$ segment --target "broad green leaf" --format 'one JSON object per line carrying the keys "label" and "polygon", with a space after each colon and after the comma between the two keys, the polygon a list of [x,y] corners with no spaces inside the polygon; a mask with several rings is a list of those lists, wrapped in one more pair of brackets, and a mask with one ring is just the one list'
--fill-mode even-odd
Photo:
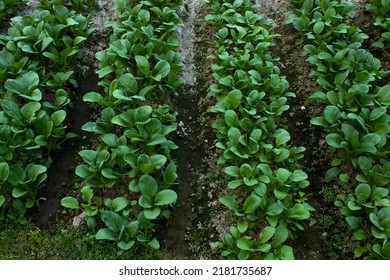
{"label": "broad green leaf", "polygon": [[167,189],[159,192],[157,194],[155,198],[155,205],[159,206],[172,204],[172,203],[176,202],[177,198],[177,194],[176,192],[172,190]]}
{"label": "broad green leaf", "polygon": [[341,113],[338,107],[336,106],[327,106],[324,111],[324,117],[327,122],[332,125],[337,123],[338,121],[341,117]]}
{"label": "broad green leaf", "polygon": [[154,239],[149,242],[148,243],[149,246],[155,250],[158,250],[160,247],[160,245],[157,239],[154,238]]}
{"label": "broad green leaf", "polygon": [[327,135],[325,139],[328,144],[329,145],[336,148],[341,148],[341,144],[344,140],[343,137],[338,134],[334,133],[330,133],[332,134]]}
{"label": "broad green leaf", "polygon": [[163,60],[160,60],[156,65],[154,69],[153,68],[152,78],[157,81],[161,81],[161,79],[165,78],[169,74],[171,70],[171,66],[170,65],[167,61]]}
{"label": "broad green leaf", "polygon": [[248,228],[248,224],[249,226],[248,222],[242,219],[239,219],[237,223],[237,229],[241,232],[239,233],[244,233]]}
{"label": "broad green leaf", "polygon": [[37,111],[41,108],[41,104],[38,102],[30,102],[22,106],[21,110],[20,108],[20,113],[24,119],[29,121],[33,119]]}
{"label": "broad green leaf", "polygon": [[243,209],[247,215],[248,214],[252,213],[257,210],[256,209],[260,207],[261,203],[261,197],[260,197],[256,195],[250,195],[245,201],[243,207]]}
{"label": "broad green leaf", "polygon": [[122,228],[124,228],[128,223],[127,219],[126,219],[122,217],[118,214],[112,211],[103,211],[101,215],[101,218],[105,224],[109,229],[115,233],[120,232]]}
{"label": "broad green leaf", "polygon": [[261,232],[259,236],[260,243],[265,243],[272,238],[276,230],[275,227],[270,226],[266,226]]}
{"label": "broad green leaf", "polygon": [[284,226],[280,224],[276,227],[276,228],[273,239],[273,241],[271,244],[273,248],[277,248],[278,247],[284,242],[287,240],[289,233],[288,234],[288,229]]}
{"label": "broad green leaf", "polygon": [[254,242],[248,237],[244,237],[237,240],[237,247],[242,250],[251,251],[253,251],[255,246]]}
{"label": "broad green leaf", "polygon": [[237,202],[233,197],[229,196],[224,196],[219,199],[220,203],[224,205],[230,209],[234,211],[237,211],[238,207],[238,203]]}
{"label": "broad green leaf", "polygon": [[278,147],[286,143],[291,139],[290,135],[286,130],[282,129],[276,134],[275,133],[276,139],[276,144]]}
{"label": "broad green leaf", "polygon": [[296,170],[291,174],[290,179],[293,181],[298,182],[304,180],[308,178],[307,174],[304,171],[300,170]]}
{"label": "broad green leaf", "polygon": [[65,197],[61,199],[61,205],[66,208],[74,209],[78,209],[79,207],[79,203],[76,198],[72,197]]}
{"label": "broad green leaf", "polygon": [[235,177],[239,177],[240,175],[240,168],[239,168],[235,166],[229,166],[224,169],[224,172],[229,175]]}
{"label": "broad green leaf", "polygon": [[90,186],[86,186],[82,188],[80,192],[81,192],[82,196],[82,199],[87,202],[88,202],[88,203],[92,201],[93,195],[93,191],[91,187]]}
{"label": "broad green leaf", "polygon": [[143,56],[137,55],[136,54],[135,58],[138,69],[146,76],[149,77],[150,75],[150,65],[147,58]]}
{"label": "broad green leaf", "polygon": [[158,191],[158,185],[156,180],[152,177],[148,175],[143,175],[139,180],[139,187],[142,194],[148,196],[149,198],[153,198],[157,195]]}
{"label": "broad green leaf", "polygon": [[155,208],[151,209],[144,209],[144,214],[146,219],[150,220],[154,220],[155,219],[159,216],[161,212],[160,208]]}
{"label": "broad green leaf", "polygon": [[63,110],[59,110],[55,112],[51,115],[51,120],[53,121],[53,125],[56,126],[60,126],[62,124],[66,117],[66,112]]}
{"label": "broad green leaf", "polygon": [[9,174],[9,165],[5,162],[1,162],[0,165],[0,184],[4,183],[8,178]]}
{"label": "broad green leaf", "polygon": [[281,214],[284,210],[282,206],[278,203],[276,202],[272,204],[268,207],[266,214],[267,212],[267,215],[274,216]]}
{"label": "broad green leaf", "polygon": [[45,173],[47,171],[47,167],[42,165],[31,164],[33,165],[29,165],[27,173],[29,178],[35,181],[39,175]]}
{"label": "broad green leaf", "polygon": [[252,168],[249,164],[245,163],[246,164],[241,165],[240,170],[240,176],[243,177],[248,177],[246,178],[252,177],[252,172],[253,172]]}
{"label": "broad green leaf", "polygon": [[369,236],[368,232],[366,230],[360,229],[355,232],[354,233],[354,238],[357,240],[364,240],[368,238]]}
{"label": "broad green leaf", "polygon": [[109,229],[107,228],[102,228],[96,233],[95,238],[99,240],[116,240],[115,233]]}
{"label": "broad green leaf", "polygon": [[5,197],[2,195],[0,195],[0,207],[2,207],[2,205],[3,205],[5,201]]}
{"label": "broad green leaf", "polygon": [[390,105],[390,84],[387,84],[379,89],[378,94],[378,101],[382,104],[388,106]]}
{"label": "broad green leaf", "polygon": [[294,260],[293,248],[289,246],[283,245],[280,252],[280,259],[283,260]]}
{"label": "broad green leaf", "polygon": [[230,127],[238,127],[239,125],[239,119],[236,113],[232,110],[227,110],[225,113],[225,120],[226,124]]}
{"label": "broad green leaf", "polygon": [[362,217],[351,216],[347,216],[349,217],[346,217],[346,220],[349,225],[353,230],[357,230],[361,227]]}
{"label": "broad green leaf", "polygon": [[288,170],[284,168],[279,168],[276,172],[276,178],[282,182],[286,182],[288,178],[289,178],[292,173]]}
{"label": "broad green leaf", "polygon": [[310,216],[310,212],[301,204],[295,204],[293,207],[293,208],[288,209],[287,213],[288,217],[293,219],[300,220],[308,219]]}
{"label": "broad green leaf", "polygon": [[109,133],[105,134],[104,133],[101,137],[102,141],[110,147],[117,147],[118,145],[118,138],[115,134]]}
{"label": "broad green leaf", "polygon": [[236,89],[231,91],[230,91],[226,97],[225,96],[225,101],[228,107],[228,109],[235,109],[239,106],[241,102],[242,94],[240,90]]}
{"label": "broad green leaf", "polygon": [[370,197],[371,193],[371,187],[367,184],[359,184],[355,189],[355,194],[357,198],[357,202],[360,204],[365,203],[368,198]]}
{"label": "broad green leaf", "polygon": [[116,212],[122,211],[124,209],[129,205],[129,201],[124,197],[116,197],[116,198],[112,200],[111,207],[110,206],[111,210],[112,210]]}
{"label": "broad green leaf", "polygon": [[321,22],[316,22],[313,28],[314,33],[319,34],[324,30],[324,22],[320,21]]}
{"label": "broad green leaf", "polygon": [[123,250],[128,250],[132,248],[134,246],[135,242],[136,241],[131,240],[133,241],[126,242],[122,241],[117,244],[118,247]]}

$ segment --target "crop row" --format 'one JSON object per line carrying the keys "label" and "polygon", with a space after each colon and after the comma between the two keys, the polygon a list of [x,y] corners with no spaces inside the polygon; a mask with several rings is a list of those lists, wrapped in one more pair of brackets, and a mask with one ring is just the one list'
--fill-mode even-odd
{"label": "crop row", "polygon": [[64,123],[66,116],[66,108],[70,102],[66,89],[69,85],[69,80],[74,86],[78,85],[72,78],[73,71],[67,71],[70,60],[77,57],[81,45],[92,31],[88,26],[87,18],[69,10],[58,1],[41,1],[31,15],[12,18],[7,35],[0,36],[0,44],[3,48],[0,52],[0,202],[0,220],[4,220],[8,217],[12,220],[19,220],[28,209],[38,204],[37,196],[38,190],[44,183],[47,176],[46,172],[52,161],[49,153],[60,148],[62,142],[76,135],[66,132],[66,127]]}
{"label": "crop row", "polygon": [[310,74],[316,78],[320,89],[308,99],[326,104],[322,115],[311,120],[312,124],[322,126],[327,134],[325,139],[328,145],[335,150],[330,169],[326,172],[325,179],[327,183],[334,182],[343,186],[346,191],[338,195],[338,199],[335,203],[341,210],[353,232],[354,239],[361,241],[361,246],[355,249],[355,257],[365,256],[367,258],[390,258],[390,200],[388,183],[390,178],[389,145],[390,118],[388,108],[390,101],[390,85],[379,86],[381,81],[390,71],[380,71],[381,63],[371,53],[362,48],[362,42],[369,37],[355,26],[348,25],[354,5],[345,1],[295,0],[291,2],[296,9],[288,15],[288,21],[311,43],[304,46],[304,54],[309,55],[307,61],[316,67]]}
{"label": "crop row", "polygon": [[287,91],[289,85],[285,77],[280,74],[280,69],[274,64],[277,60],[270,55],[270,48],[275,45],[271,41],[281,35],[269,33],[273,22],[256,13],[257,6],[250,0],[223,1],[209,0],[211,12],[206,18],[216,29],[214,44],[216,51],[211,57],[215,63],[211,66],[215,83],[209,88],[209,95],[216,99],[216,104],[209,109],[218,116],[213,126],[218,132],[216,145],[221,151],[218,163],[224,167],[229,195],[220,198],[220,202],[234,212],[234,225],[230,227],[230,232],[223,235],[221,242],[215,244],[222,249],[222,255],[230,259],[294,259],[293,248],[287,245],[294,236],[295,231],[304,229],[302,221],[310,217],[310,211],[315,211],[306,201],[304,190],[309,184],[306,173],[301,169],[297,161],[303,157],[304,147],[296,147],[289,144],[291,137],[283,122],[282,114],[289,109],[288,99],[296,94]]}
{"label": "crop row", "polygon": [[84,95],[83,100],[97,105],[102,114],[95,121],[86,123],[83,127],[83,131],[92,132],[97,137],[95,149],[81,150],[79,154],[83,162],[76,169],[76,174],[83,179],[85,185],[81,190],[81,203],[74,197],[64,197],[61,202],[64,207],[83,210],[87,214],[86,224],[97,240],[108,240],[116,242],[119,248],[128,250],[137,242],[148,245],[155,249],[160,247],[158,240],[154,236],[154,225],[160,218],[169,218],[168,206],[176,202],[177,193],[170,188],[177,180],[176,166],[171,157],[171,150],[178,147],[166,137],[176,129],[175,117],[169,113],[170,107],[162,104],[166,103],[171,93],[184,82],[175,76],[182,70],[181,58],[177,51],[178,47],[178,39],[175,34],[179,21],[177,10],[182,1],[133,1],[117,0],[116,4],[117,21],[106,23],[113,31],[108,48],[95,54],[100,63],[98,73],[101,80],[102,92],[90,92]]}

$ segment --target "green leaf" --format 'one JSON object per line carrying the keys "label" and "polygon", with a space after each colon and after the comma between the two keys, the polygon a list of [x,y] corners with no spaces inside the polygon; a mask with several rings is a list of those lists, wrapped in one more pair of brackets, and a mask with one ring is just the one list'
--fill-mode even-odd
{"label": "green leaf", "polygon": [[370,185],[366,184],[359,184],[355,189],[355,194],[357,198],[357,202],[360,204],[361,204],[365,203],[370,196],[371,194],[371,189]]}
{"label": "green leaf", "polygon": [[288,217],[293,219],[300,220],[308,219],[310,216],[310,212],[305,208],[303,204],[295,204],[293,207],[293,208],[288,209],[287,214],[288,212]]}
{"label": "green leaf", "polygon": [[282,213],[284,209],[283,208],[279,203],[276,202],[272,204],[268,207],[266,214],[267,212],[267,215],[274,216],[278,215]]}
{"label": "green leaf", "polygon": [[5,197],[2,195],[0,195],[0,207],[2,207],[2,205],[3,205],[5,201]]}
{"label": "green leaf", "polygon": [[237,223],[237,229],[238,229],[240,233],[244,233],[248,228],[249,225],[248,222],[242,219],[239,219]]}
{"label": "green leaf", "polygon": [[291,174],[290,179],[293,181],[298,182],[304,180],[308,178],[307,174],[304,171],[300,170],[296,170]]}
{"label": "green leaf", "polygon": [[51,115],[51,120],[53,121],[53,125],[56,126],[61,126],[66,117],[66,112],[63,110],[59,110],[55,112]]}
{"label": "green leaf", "polygon": [[337,148],[341,148],[341,144],[344,140],[344,138],[338,134],[334,133],[332,133],[328,135],[327,134],[326,139],[325,137],[327,143],[331,146]]}
{"label": "green leaf", "polygon": [[112,200],[111,204],[110,209],[116,212],[118,212],[124,209],[129,205],[129,201],[124,197],[116,197],[116,198]]}
{"label": "green leaf", "polygon": [[32,120],[34,117],[36,112],[41,108],[41,104],[38,102],[30,102],[26,104],[21,107],[20,112],[23,118],[28,121]]}
{"label": "green leaf", "polygon": [[236,113],[232,110],[227,110],[225,113],[225,120],[226,124],[230,127],[238,127],[239,125],[239,119]]}
{"label": "green leaf", "polygon": [[239,168],[235,166],[229,166],[224,169],[224,172],[229,175],[235,177],[239,177],[240,175],[240,168]]}
{"label": "green leaf", "polygon": [[345,71],[338,73],[335,77],[334,81],[336,85],[342,86],[345,80],[348,76],[349,75],[349,71]]}
{"label": "green leaf", "polygon": [[313,28],[314,33],[319,34],[324,30],[324,22],[321,21],[316,23],[315,24]]}
{"label": "green leaf", "polygon": [[5,162],[1,162],[0,165],[0,184],[4,183],[8,178],[9,174],[9,165]]}
{"label": "green leaf", "polygon": [[154,239],[149,242],[148,243],[149,246],[154,249],[157,250],[160,248],[160,245],[157,239],[154,238]]}
{"label": "green leaf", "polygon": [[90,186],[86,186],[82,188],[80,192],[81,192],[82,196],[82,199],[87,202],[88,202],[88,203],[92,201],[93,195],[93,191],[91,187]]}
{"label": "green leaf", "polygon": [[110,147],[118,147],[118,138],[115,134],[109,133],[105,134],[104,133],[101,137],[102,141]]}
{"label": "green leaf", "polygon": [[387,84],[379,89],[378,94],[378,101],[382,104],[388,106],[390,106],[390,84]]}
{"label": "green leaf", "polygon": [[238,203],[237,202],[233,197],[229,196],[224,196],[219,199],[220,203],[224,205],[230,209],[234,211],[237,211],[238,207]]}
{"label": "green leaf", "polygon": [[230,91],[226,97],[225,96],[225,101],[228,106],[228,109],[235,109],[239,106],[241,102],[242,94],[240,90],[236,89],[231,91]]}
{"label": "green leaf", "polygon": [[15,198],[19,198],[27,194],[28,192],[29,191],[19,188],[13,188],[12,191],[12,196]]}
{"label": "green leaf", "polygon": [[275,227],[270,226],[266,226],[261,232],[259,236],[260,243],[265,243],[272,238],[276,230]]}
{"label": "green leaf", "polygon": [[325,181],[328,183],[336,177],[341,171],[342,170],[338,167],[333,167],[328,170],[327,171],[325,175]]}
{"label": "green leaf", "polygon": [[246,163],[242,165],[241,166],[239,170],[240,170],[240,175],[241,177],[245,177],[249,178],[253,176],[252,175],[253,170],[251,166],[248,164]]}
{"label": "green leaf", "polygon": [[102,228],[96,233],[95,238],[99,240],[112,240],[112,241],[116,240],[115,233],[109,229],[107,228]]}
{"label": "green leaf", "polygon": [[279,168],[276,172],[276,178],[282,182],[286,182],[289,177],[290,177],[292,173],[288,170],[284,168]]}
{"label": "green leaf", "polygon": [[114,233],[119,232],[127,225],[128,221],[115,212],[111,211],[103,211],[101,215],[101,218],[105,224],[110,230],[114,232]]}
{"label": "green leaf", "polygon": [[144,214],[146,219],[150,220],[154,220],[155,219],[159,216],[161,212],[160,208],[155,208],[151,209],[144,209]]}
{"label": "green leaf", "polygon": [[158,191],[158,185],[156,180],[152,177],[148,175],[143,175],[139,180],[139,187],[142,194],[148,196],[149,198],[153,198],[157,195]]}
{"label": "green leaf", "polygon": [[150,75],[150,65],[147,58],[143,56],[137,55],[136,54],[135,58],[138,69],[146,76],[149,77]]}
{"label": "green leaf", "polygon": [[280,252],[280,256],[279,254],[281,260],[294,260],[293,248],[289,246],[283,245]]}
{"label": "green leaf", "polygon": [[369,119],[372,121],[374,121],[378,119],[383,116],[387,112],[386,108],[382,107],[378,107],[380,108],[374,108],[376,109],[372,110],[369,116]]}
{"label": "green leaf", "polygon": [[346,220],[350,227],[354,230],[358,230],[361,226],[362,218],[360,217],[353,216],[350,216],[346,217]]}
{"label": "green leaf", "polygon": [[284,242],[287,240],[289,233],[288,234],[288,229],[284,226],[280,224],[276,227],[276,229],[274,235],[273,241],[271,244],[273,248],[277,248],[278,247]]}
{"label": "green leaf", "polygon": [[159,206],[172,204],[172,203],[176,202],[177,198],[177,194],[175,191],[166,189],[159,192],[157,194],[155,198],[155,205]]}
{"label": "green leaf", "polygon": [[132,248],[134,246],[135,242],[136,241],[130,240],[132,241],[126,242],[122,241],[117,244],[118,247],[123,250],[128,250]]}
{"label": "green leaf", "polygon": [[280,146],[286,143],[291,139],[290,135],[286,130],[282,129],[275,135],[276,137],[276,146]]}
{"label": "green leaf", "polygon": [[74,209],[78,209],[79,207],[79,203],[76,198],[72,197],[65,197],[61,199],[61,205],[66,208]]}
{"label": "green leaf", "polygon": [[152,78],[157,81],[161,81],[161,79],[167,77],[171,70],[171,68],[170,64],[166,61],[164,60],[160,60],[156,65],[154,69],[153,68]]}
{"label": "green leaf", "polygon": [[338,107],[336,106],[327,106],[324,111],[324,117],[327,122],[332,125],[337,123],[338,121],[341,117],[341,113]]}
{"label": "green leaf", "polygon": [[243,207],[244,210],[246,214],[254,213],[253,212],[257,210],[256,209],[260,207],[261,203],[261,197],[260,197],[257,195],[250,195],[245,201]]}

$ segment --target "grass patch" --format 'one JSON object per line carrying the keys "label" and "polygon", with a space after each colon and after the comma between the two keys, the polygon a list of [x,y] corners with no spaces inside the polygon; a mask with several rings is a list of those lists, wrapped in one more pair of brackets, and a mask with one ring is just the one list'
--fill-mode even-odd
{"label": "grass patch", "polygon": [[121,250],[113,243],[95,240],[92,236],[88,237],[85,227],[75,228],[65,225],[56,225],[55,231],[41,229],[30,222],[26,225],[4,225],[0,226],[0,259],[5,260],[121,260],[125,259],[129,260],[134,259],[140,260],[147,259],[171,259],[173,257],[161,251],[154,250],[145,246],[138,245],[133,247],[132,250],[126,251]]}

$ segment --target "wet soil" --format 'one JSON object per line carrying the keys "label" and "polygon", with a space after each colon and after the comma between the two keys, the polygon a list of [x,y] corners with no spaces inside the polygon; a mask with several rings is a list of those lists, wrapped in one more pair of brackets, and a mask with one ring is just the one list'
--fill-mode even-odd
{"label": "wet soil", "polygon": [[192,241],[200,221],[195,219],[197,208],[204,203],[197,194],[203,189],[197,179],[198,174],[203,172],[203,161],[206,155],[208,141],[205,137],[205,131],[210,128],[210,121],[206,125],[202,122],[204,112],[208,111],[203,101],[207,94],[208,83],[205,79],[205,73],[201,68],[207,65],[206,61],[209,38],[208,34],[204,32],[203,17],[204,4],[202,0],[189,0],[187,4],[188,9],[182,8],[180,13],[184,26],[178,29],[177,33],[180,41],[180,46],[179,50],[184,64],[182,78],[186,80],[186,84],[181,87],[174,96],[173,104],[178,124],[178,128],[173,140],[180,148],[172,153],[178,167],[179,183],[175,190],[178,194],[178,199],[171,218],[162,230],[163,234],[162,247],[177,259],[193,259]]}
{"label": "wet soil", "polygon": [[40,205],[36,212],[34,212],[33,219],[37,225],[43,228],[48,228],[51,224],[51,218],[62,209],[60,200],[68,194],[73,187],[77,178],[74,171],[78,161],[78,153],[83,145],[87,145],[89,141],[90,135],[82,131],[81,127],[90,120],[92,111],[87,103],[82,100],[83,95],[88,92],[98,90],[98,78],[93,67],[89,69],[79,80],[79,85],[76,91],[70,95],[73,106],[67,111],[68,131],[76,133],[78,137],[67,141],[62,146],[60,150],[51,155],[53,162],[47,172],[48,178],[38,195],[40,201]]}

